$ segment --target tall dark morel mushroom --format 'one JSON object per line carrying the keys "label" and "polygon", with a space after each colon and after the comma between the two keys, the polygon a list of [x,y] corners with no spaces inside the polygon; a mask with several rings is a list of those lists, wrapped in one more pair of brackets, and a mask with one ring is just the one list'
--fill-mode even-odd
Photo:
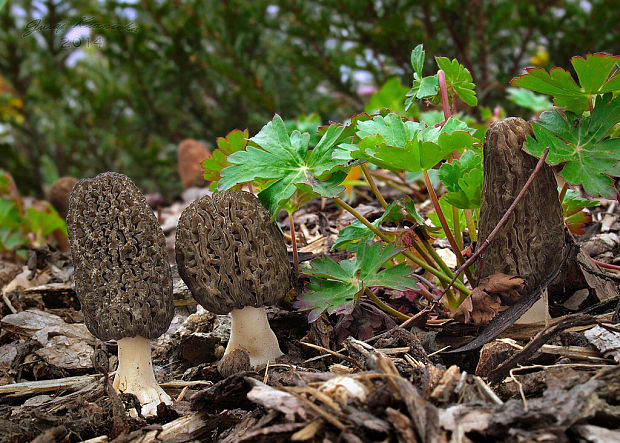
{"label": "tall dark morel mushroom", "polygon": [[190,204],[181,215],[176,233],[176,258],[180,275],[198,302],[208,310],[218,314],[231,313],[232,321],[231,336],[224,355],[231,353],[234,349],[241,348],[248,352],[251,366],[256,367],[271,361],[282,355],[277,339],[269,325],[264,306],[274,304],[283,297],[290,287],[290,266],[282,234],[270,219],[270,215],[254,195],[241,191],[229,191],[210,197],[206,196]]}
{"label": "tall dark morel mushroom", "polygon": [[159,402],[171,403],[171,399],[157,383],[153,372],[149,339],[157,338],[167,330],[174,314],[171,271],[167,259],[165,239],[159,224],[141,192],[130,179],[122,174],[107,172],[90,179],[79,180],[71,193],[67,222],[71,251],[75,270],[74,277],[76,290],[88,329],[101,340],[117,339],[119,363],[113,385],[116,390],[136,395],[142,406],[143,416],[154,415]]}

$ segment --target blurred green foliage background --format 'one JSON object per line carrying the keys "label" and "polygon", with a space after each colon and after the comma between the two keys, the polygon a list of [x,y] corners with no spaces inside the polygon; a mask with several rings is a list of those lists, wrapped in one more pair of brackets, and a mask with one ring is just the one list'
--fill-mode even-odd
{"label": "blurred green foliage background", "polygon": [[570,56],[600,51],[620,53],[620,11],[615,0],[520,1],[508,0],[482,1],[330,0],[310,1],[247,0],[107,1],[9,0],[0,11],[0,165],[12,173],[21,192],[40,195],[45,185],[62,175],[89,176],[105,170],[115,170],[131,176],[143,189],[173,196],[181,189],[175,166],[176,144],[189,136],[211,144],[235,128],[249,128],[252,135],[277,112],[287,120],[317,112],[323,121],[344,119],[367,108],[391,106],[398,112],[411,77],[410,52],[420,42],[430,54],[459,59],[472,73],[481,105],[492,109],[500,104],[509,115],[530,115],[519,105],[508,100],[507,83],[526,66],[569,66]]}

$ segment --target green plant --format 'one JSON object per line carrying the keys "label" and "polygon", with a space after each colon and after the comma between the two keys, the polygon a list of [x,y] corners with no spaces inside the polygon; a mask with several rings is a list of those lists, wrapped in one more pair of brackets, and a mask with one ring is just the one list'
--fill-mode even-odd
{"label": "green plant", "polygon": [[66,237],[67,229],[64,221],[50,204],[43,210],[32,208],[25,208],[18,194],[12,178],[9,173],[0,170],[0,252],[14,252],[19,246],[28,245],[36,246],[45,242],[47,236],[57,230],[61,230]]}
{"label": "green plant", "polygon": [[369,241],[363,241],[357,249],[355,258],[337,263],[329,257],[323,257],[313,261],[310,267],[303,272],[312,278],[304,296],[295,302],[296,307],[303,310],[309,310],[309,321],[315,321],[324,310],[330,313],[351,313],[355,302],[364,293],[382,308],[390,313],[406,320],[408,317],[384,304],[371,292],[369,288],[380,287],[400,290],[411,289],[418,289],[415,279],[409,276],[411,269],[403,263],[393,265],[381,270],[395,256],[403,250],[391,244],[383,246],[379,243],[373,243]]}
{"label": "green plant", "polygon": [[[317,259],[301,271],[312,278],[306,291],[298,297],[296,307],[310,311],[311,321],[321,313],[350,312],[357,299],[365,295],[386,312],[404,319],[409,317],[395,310],[376,297],[370,287],[382,287],[400,290],[415,288],[430,301],[435,300],[426,287],[410,277],[412,263],[435,275],[437,283],[446,294],[446,305],[454,311],[471,292],[465,282],[473,283],[472,270],[465,268],[466,280],[455,275],[429,243],[432,236],[446,236],[460,266],[466,263],[462,254],[465,232],[476,242],[476,222],[480,205],[483,170],[481,142],[484,127],[463,115],[455,116],[455,109],[464,105],[476,106],[478,102],[470,72],[457,61],[441,57],[434,58],[439,68],[435,74],[424,76],[425,52],[420,44],[410,53],[414,75],[412,87],[405,95],[405,112],[420,100],[442,106],[441,114],[420,115],[420,121],[414,121],[380,105],[383,98],[388,103],[404,91],[393,82],[377,94],[369,108],[379,108],[374,114],[357,114],[344,123],[333,123],[319,128],[316,139],[293,124],[288,128],[278,114],[242,147],[227,157],[228,166],[221,170],[217,189],[224,190],[247,183],[259,190],[259,198],[275,217],[281,208],[287,210],[293,234],[293,216],[295,211],[310,199],[317,196],[328,198],[355,217],[356,221],[341,230],[333,248],[345,249],[356,257],[337,263],[328,258]],[[565,162],[580,158],[579,149],[585,148],[605,157],[603,173],[616,171],[615,140],[606,138],[616,120],[616,115],[604,118],[602,112],[615,110],[616,101],[609,92],[595,101],[592,118],[588,116],[573,129],[566,129],[543,113],[534,130],[538,137],[542,130],[560,130],[560,135],[587,137],[587,143],[578,141],[560,149],[556,140],[556,157],[561,150]],[[371,189],[384,209],[383,215],[371,222],[342,199],[344,177],[355,167],[359,167],[364,178],[363,185]],[[436,211],[428,216],[435,227],[428,227],[416,210],[405,174],[420,174]],[[591,205],[564,191],[561,196],[565,204],[568,226],[579,231],[585,221],[581,208]],[[584,69],[601,84],[590,81],[591,96],[607,93],[616,80],[607,78],[612,67],[607,63],[601,68],[588,66]],[[376,178],[406,194],[401,199],[388,203],[376,185]],[[583,166],[579,169],[585,179],[579,182],[588,190],[592,184],[608,179]],[[439,199],[429,172],[438,168],[438,178],[446,191]],[[541,138],[528,138],[529,151],[534,151],[550,137],[543,132]],[[207,173],[212,174],[215,161],[206,161]],[[538,96],[537,110],[546,102]],[[602,75],[597,69],[608,69]],[[526,86],[539,85],[525,81]]]}
{"label": "green plant", "polygon": [[591,221],[591,217],[584,209],[587,207],[595,207],[599,205],[599,202],[580,197],[576,191],[569,189],[566,192],[562,201],[562,206],[565,222],[569,230],[576,235],[581,235],[585,234],[585,224]]}
{"label": "green plant", "polygon": [[539,157],[548,146],[549,152],[546,162],[551,165],[564,164],[561,174],[566,180],[567,184],[582,185],[588,194],[613,198],[616,194],[612,177],[620,175],[620,137],[607,138],[620,119],[620,72],[616,67],[620,56],[599,53],[581,57],[572,57],[571,63],[578,77],[579,86],[570,73],[560,68],[555,68],[548,72],[541,68],[529,68],[526,73],[514,79],[511,84],[553,96],[555,106],[564,108],[564,110],[557,108],[542,113],[538,121],[533,124],[534,137],[528,137],[525,146],[526,152]]}

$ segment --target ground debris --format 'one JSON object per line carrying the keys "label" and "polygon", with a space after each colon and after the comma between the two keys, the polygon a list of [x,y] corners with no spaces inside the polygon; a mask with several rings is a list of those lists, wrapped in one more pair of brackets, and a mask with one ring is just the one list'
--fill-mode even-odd
{"label": "ground debris", "polygon": [[597,325],[589,330],[585,331],[584,335],[604,356],[612,356],[616,362],[620,363],[620,325],[614,325],[616,330],[612,331]]}

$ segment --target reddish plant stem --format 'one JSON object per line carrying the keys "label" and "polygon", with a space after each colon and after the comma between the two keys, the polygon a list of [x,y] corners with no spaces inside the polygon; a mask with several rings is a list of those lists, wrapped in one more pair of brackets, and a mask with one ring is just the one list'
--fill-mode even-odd
{"label": "reddish plant stem", "polygon": [[490,243],[495,237],[501,228],[505,225],[519,203],[531,185],[534,179],[542,167],[549,152],[549,148],[546,148],[527,181],[509,208],[496,226],[485,240],[479,249],[462,265],[457,269],[452,280],[448,286],[440,295],[437,299],[438,303],[448,290],[455,282],[461,273],[474,263],[481,254],[486,250]]}
{"label": "reddish plant stem", "polygon": [[420,294],[429,301],[434,301],[434,297],[430,291],[421,283],[418,284]]}
{"label": "reddish plant stem", "polygon": [[[423,171],[424,180],[430,197],[442,227],[457,259],[458,264],[461,265],[466,262],[454,237],[446,220],[429,177],[427,171]],[[470,272],[466,269],[466,275],[470,283],[473,283],[473,277]]]}
{"label": "reddish plant stem", "polygon": [[620,271],[620,266],[607,263],[594,259],[592,259],[594,263],[604,268]]}
{"label": "reddish plant stem", "polygon": [[408,326],[416,320],[424,315],[427,315],[425,314],[431,310],[427,307],[426,306],[423,310],[412,316],[399,325],[399,327],[404,328]]}
{"label": "reddish plant stem", "polygon": [[296,276],[300,275],[299,274],[299,261],[296,240],[296,235],[293,218],[292,213],[289,213],[289,222],[291,234],[291,240],[293,252],[293,260],[294,268]]}
{"label": "reddish plant stem", "polygon": [[444,70],[438,70],[437,75],[439,81],[439,85],[442,99],[442,104],[444,115],[444,123],[449,119],[451,115],[446,83]]}

